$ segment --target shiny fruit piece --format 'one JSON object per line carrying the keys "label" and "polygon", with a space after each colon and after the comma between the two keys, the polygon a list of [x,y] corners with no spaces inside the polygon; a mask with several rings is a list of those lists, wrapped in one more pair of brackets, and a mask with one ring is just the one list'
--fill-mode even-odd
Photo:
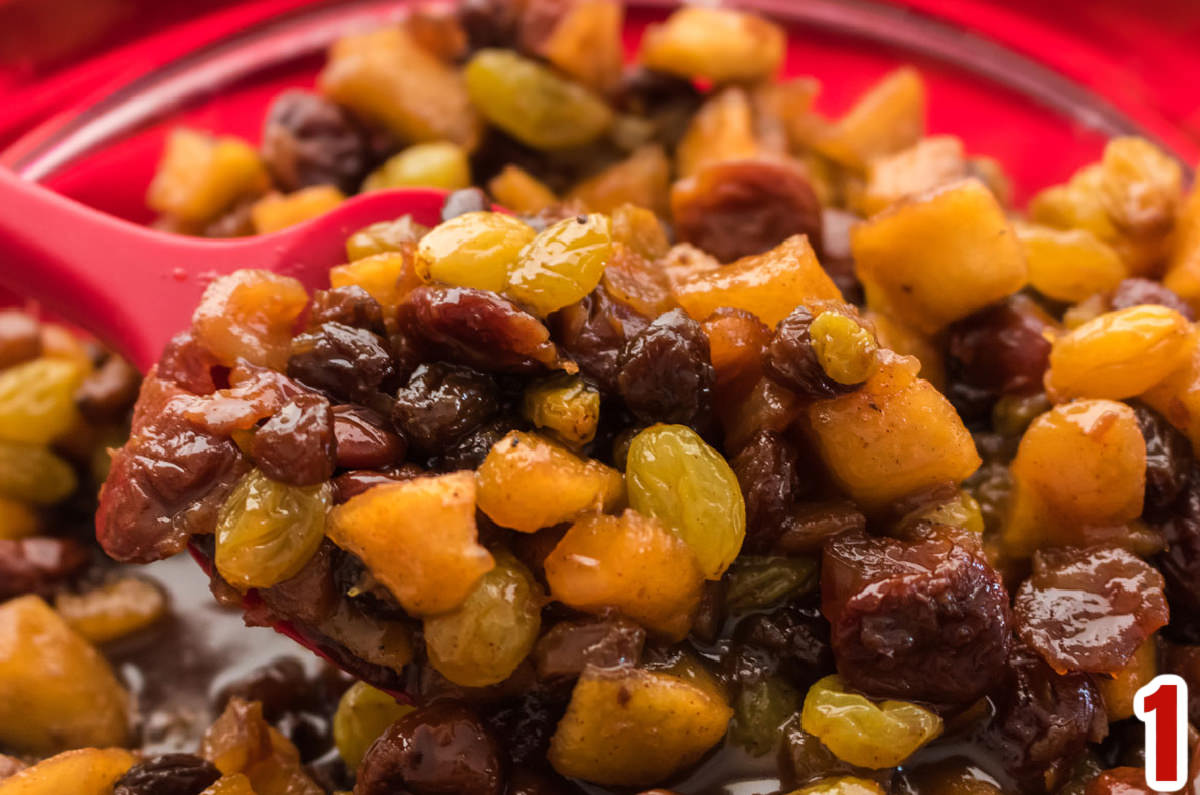
{"label": "shiny fruit piece", "polygon": [[333,720],[333,737],[340,756],[350,770],[357,768],[371,744],[395,721],[414,710],[413,706],[399,703],[395,697],[360,681],[350,686],[340,699]]}
{"label": "shiny fruit piece", "polygon": [[414,144],[393,155],[367,177],[361,186],[364,192],[391,188],[414,187],[428,187],[449,190],[457,190],[471,186],[470,167],[466,151],[459,145],[446,141]]}
{"label": "shiny fruit piece", "polygon": [[255,195],[267,189],[269,178],[257,152],[245,141],[232,137],[214,138],[206,134],[185,128],[177,128],[168,135],[163,154],[147,193],[147,204],[155,211],[187,223],[200,224],[216,217],[240,198]]}
{"label": "shiny fruit piece", "polygon": [[328,213],[345,201],[345,196],[338,188],[328,185],[317,185],[300,189],[290,194],[269,194],[255,202],[250,209],[255,234],[268,234],[296,225]]}
{"label": "shiny fruit piece", "polygon": [[505,289],[507,295],[542,316],[580,300],[596,287],[612,254],[611,222],[606,215],[592,214],[562,220],[539,233],[520,253],[508,274]]}
{"label": "shiny fruit piece", "polygon": [[836,121],[815,134],[813,144],[819,153],[850,169],[863,170],[872,159],[905,149],[916,144],[924,134],[926,119],[926,88],[917,70],[909,65],[895,70],[884,76],[857,100],[854,106]]}
{"label": "shiny fruit piece", "polygon": [[1039,225],[1022,223],[1014,226],[1027,261],[1030,285],[1041,294],[1058,301],[1079,302],[1096,293],[1114,289],[1130,275],[1127,267],[1115,250],[1086,229],[1061,230]]}
{"label": "shiny fruit piece", "polygon": [[31,444],[48,444],[62,436],[81,421],[75,402],[75,392],[87,374],[87,369],[76,360],[59,358],[41,357],[0,371],[0,439]]}
{"label": "shiny fruit piece", "polygon": [[583,446],[594,439],[600,415],[600,392],[577,375],[558,374],[532,383],[525,390],[522,401],[522,415],[537,427],[551,432],[560,439],[572,446]]}
{"label": "shiny fruit piece", "polygon": [[850,692],[839,676],[828,676],[813,685],[805,698],[801,719],[804,730],[816,736],[841,759],[854,765],[871,769],[882,769],[900,764],[922,746],[941,734],[943,726],[941,718],[929,710],[912,703],[890,700],[875,704],[863,696]]}
{"label": "shiny fruit piece", "polygon": [[221,364],[232,368],[241,358],[252,364],[282,370],[286,363],[291,335],[296,320],[308,302],[308,296],[300,281],[263,270],[241,270],[218,278],[209,284],[192,318],[192,331],[198,342],[209,350]]}
{"label": "shiny fruit piece", "polygon": [[92,643],[103,643],[131,634],[154,624],[167,613],[167,598],[160,586],[145,580],[127,577],[79,594],[62,593],[55,601],[55,609],[74,630]]}
{"label": "shiny fruit piece", "polygon": [[500,292],[506,287],[509,273],[523,249],[535,238],[536,233],[529,225],[510,215],[491,212],[470,212],[455,217],[438,225],[422,238],[417,249],[416,271],[425,279],[457,286]]}
{"label": "shiny fruit piece", "polygon": [[347,264],[334,267],[330,271],[330,283],[333,288],[356,286],[364,290],[379,303],[384,310],[392,310],[414,289],[424,283],[416,268],[416,258],[410,245],[402,244],[400,250],[372,254]]}
{"label": "shiny fruit piece", "polygon": [[735,82],[749,82],[770,79],[783,61],[785,34],[779,26],[755,14],[730,8],[687,6],[677,10],[664,22],[647,29],[639,58],[645,67],[687,78],[700,78],[714,83]]}
{"label": "shiny fruit piece", "polygon": [[112,795],[114,783],[135,763],[135,757],[131,752],[118,748],[83,748],[65,752],[55,755],[0,781],[0,795],[61,795],[68,792],[72,795]]}

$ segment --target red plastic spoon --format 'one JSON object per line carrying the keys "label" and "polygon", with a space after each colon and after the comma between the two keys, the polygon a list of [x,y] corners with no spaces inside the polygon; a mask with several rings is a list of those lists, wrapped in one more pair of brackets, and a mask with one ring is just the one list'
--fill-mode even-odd
{"label": "red plastic spoon", "polygon": [[0,283],[17,294],[33,299],[69,322],[92,333],[144,371],[156,361],[166,341],[185,327],[207,284],[215,276],[243,268],[265,269],[297,278],[310,289],[327,286],[327,270],[345,261],[345,240],[353,232],[369,224],[410,214],[421,224],[436,225],[447,192],[433,189],[398,189],[358,195],[324,216],[270,235],[222,240],[201,239],[159,232],[106,215],[22,179],[0,167]]}

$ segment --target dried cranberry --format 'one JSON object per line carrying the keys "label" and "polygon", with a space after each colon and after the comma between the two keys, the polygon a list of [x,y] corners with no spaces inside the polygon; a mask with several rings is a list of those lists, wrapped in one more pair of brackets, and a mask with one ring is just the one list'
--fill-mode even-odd
{"label": "dried cranberry", "polygon": [[34,593],[44,596],[50,595],[54,587],[86,568],[90,558],[86,550],[75,540],[44,537],[30,537],[22,539],[0,539],[0,601],[28,593]]}
{"label": "dried cranberry", "polygon": [[636,418],[646,424],[658,422],[706,426],[710,415],[715,374],[711,361],[708,339],[700,325],[678,309],[660,316],[626,344],[621,354],[618,387],[627,407]]}
{"label": "dried cranberry", "polygon": [[[165,389],[163,397],[139,409],[141,416],[128,443],[114,454],[109,475],[101,491],[96,518],[97,538],[109,556],[124,562],[150,562],[181,552],[191,534],[213,532],[218,511],[239,477],[250,467],[233,441],[210,433],[186,415],[196,398],[158,381],[150,390]],[[149,393],[143,389],[143,402]]]}
{"label": "dried cranberry", "polygon": [[5,369],[38,357],[42,351],[41,327],[36,318],[22,311],[12,309],[0,310],[0,369]]}
{"label": "dried cranberry", "polygon": [[1152,519],[1161,519],[1167,515],[1172,505],[1187,486],[1192,466],[1193,455],[1190,442],[1187,437],[1174,427],[1159,413],[1140,403],[1132,403],[1146,446],[1146,487],[1143,514]]}
{"label": "dried cranberry", "polygon": [[392,724],[367,752],[358,770],[355,795],[391,795],[397,791],[415,795],[502,795],[505,783],[499,746],[493,734],[465,704],[444,699],[415,710]]}
{"label": "dried cranberry", "polygon": [[834,672],[834,658],[830,640],[830,626],[817,608],[794,603],[767,613],[755,614],[740,620],[734,630],[729,652],[722,658],[722,673],[727,681],[743,684],[757,683],[772,675],[781,674],[798,687],[806,687],[822,677]]}
{"label": "dried cranberry", "polygon": [[325,398],[314,395],[297,395],[286,404],[256,432],[251,443],[250,455],[261,471],[271,479],[299,486],[307,486],[321,483],[331,478],[334,470],[335,443],[333,414],[329,403]]}
{"label": "dried cranberry", "polygon": [[1123,667],[1135,650],[1169,618],[1163,591],[1163,578],[1157,571],[1130,552],[1115,547],[1044,549],[1034,554],[1032,574],[1019,588],[1014,601],[1014,615],[1019,636],[1060,672],[1114,673]]}
{"label": "dried cranberry", "polygon": [[112,795],[198,795],[220,778],[221,773],[212,763],[196,755],[183,753],[172,753],[149,758],[133,766],[116,781]]}
{"label": "dried cranberry", "polygon": [[611,668],[637,665],[645,640],[645,631],[637,624],[618,615],[600,619],[560,622],[547,631],[539,640],[532,655],[540,678],[576,677],[588,666]]}
{"label": "dried cranberry", "polygon": [[780,434],[772,431],[761,430],[754,435],[730,462],[744,495],[746,508],[746,537],[744,548],[751,552],[766,552],[785,529],[801,485],[796,463],[800,454],[795,444]]}
{"label": "dried cranberry", "polygon": [[1194,311],[1189,304],[1173,291],[1159,282],[1143,278],[1130,278],[1121,282],[1111,295],[1110,304],[1112,310],[1118,310],[1140,305],[1161,305],[1175,310],[1191,321],[1197,320]]}
{"label": "dried cranberry", "polygon": [[579,302],[563,309],[551,316],[550,322],[554,332],[554,339],[573,360],[577,362],[582,372],[597,383],[604,392],[617,393],[621,353],[627,341],[633,338],[647,326],[649,321],[628,305],[616,300],[602,287],[598,287]]}
{"label": "dried cranberry", "polygon": [[987,680],[995,713],[987,724],[974,732],[973,740],[992,753],[1008,774],[1018,782],[1022,793],[1041,793],[1047,790],[1048,781],[1060,778],[1077,755],[1091,742],[1099,742],[1106,735],[1107,723],[1103,700],[1090,678],[1081,674],[1060,675],[1054,672],[1037,653],[1020,644],[1014,644],[1002,671],[994,672]]}
{"label": "dried cranberry", "polygon": [[713,162],[694,176],[676,183],[671,192],[671,206],[675,229],[680,240],[695,245],[725,263],[771,250],[794,235],[806,235],[815,248],[820,249],[822,237],[822,215],[819,201],[803,171],[790,163],[765,160]]}
{"label": "dried cranberry", "polygon": [[87,376],[76,390],[74,397],[76,405],[84,419],[92,423],[110,422],[124,417],[135,401],[141,382],[141,374],[121,357],[114,355],[108,357],[101,366]]}
{"label": "dried cranberry", "polygon": [[429,454],[438,454],[495,415],[499,408],[498,388],[493,378],[470,368],[442,363],[434,363],[419,366],[404,387],[399,390],[393,409],[393,420],[417,448]]}
{"label": "dried cranberry", "polygon": [[405,439],[387,428],[387,421],[381,416],[367,408],[350,405],[339,405],[332,408],[334,435],[336,439],[336,467],[347,469],[372,469],[388,466],[403,460],[407,445]]}
{"label": "dried cranberry", "polygon": [[1165,592],[1170,608],[1169,632],[1175,639],[1185,642],[1200,643],[1200,467],[1193,463],[1188,485],[1171,512],[1171,517],[1161,525],[1166,541],[1166,549],[1155,558],[1154,562],[1162,574],[1165,584]]}
{"label": "dried cranberry", "polygon": [[357,284],[329,289],[315,291],[312,297],[308,321],[308,331],[317,331],[324,323],[335,322],[343,325],[367,330],[380,335],[387,334],[381,304]]}
{"label": "dried cranberry", "polygon": [[967,539],[945,527],[912,544],[853,531],[836,537],[825,546],[822,574],[822,608],[832,627],[832,643],[840,673],[851,686],[873,696],[926,701],[939,704],[964,704],[981,697],[1002,667],[1010,641],[1008,596],[997,572],[984,560],[981,551]]}
{"label": "dried cranberry", "polygon": [[486,195],[481,189],[474,187],[454,191],[446,198],[441,211],[441,221],[447,221],[464,214],[471,212],[490,211],[491,204]]}
{"label": "dried cranberry", "polygon": [[813,315],[805,306],[798,306],[779,323],[764,356],[764,369],[768,377],[802,397],[809,399],[829,398],[855,391],[862,384],[848,385],[842,384],[830,378],[821,365],[812,344],[810,328],[814,319]]}
{"label": "dried cranberry", "polygon": [[1052,319],[1028,296],[1018,294],[982,310],[953,324],[947,332],[947,365],[952,382],[968,392],[975,390],[986,399],[1008,394],[1025,395],[1040,391],[1048,363],[1050,344],[1044,333],[1054,325]]}
{"label": "dried cranberry", "polygon": [[262,156],[277,186],[285,192],[313,185],[333,184],[347,194],[356,192],[370,165],[368,140],[361,127],[338,105],[316,94],[293,88],[278,95],[267,112],[262,137]]}
{"label": "dried cranberry", "polygon": [[397,322],[400,332],[423,353],[426,360],[439,359],[491,372],[536,372],[557,365],[557,352],[548,331],[541,321],[495,293],[468,288],[422,286],[413,290],[397,308]]}
{"label": "dried cranberry", "polygon": [[291,353],[287,366],[288,376],[342,401],[368,402],[394,373],[394,367],[389,350],[379,336],[367,330],[330,321],[322,325],[317,331],[299,335],[293,339]]}

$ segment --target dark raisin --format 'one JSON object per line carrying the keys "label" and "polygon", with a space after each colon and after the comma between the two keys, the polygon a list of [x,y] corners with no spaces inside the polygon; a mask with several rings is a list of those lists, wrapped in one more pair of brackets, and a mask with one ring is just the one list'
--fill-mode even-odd
{"label": "dark raisin", "polygon": [[1132,403],[1146,446],[1146,486],[1143,515],[1152,520],[1165,518],[1173,504],[1187,485],[1192,465],[1193,455],[1190,442],[1187,437],[1169,423],[1161,414],[1140,403]]}
{"label": "dark raisin", "polygon": [[621,354],[618,381],[619,392],[631,413],[643,423],[674,423],[705,427],[709,422],[715,373],[711,361],[708,339],[700,325],[678,309],[662,315],[627,343]]}
{"label": "dark raisin", "polygon": [[1191,321],[1196,321],[1194,310],[1176,293],[1159,282],[1143,278],[1130,278],[1121,282],[1111,295],[1110,304],[1112,311],[1140,305],[1161,305],[1175,310]]}
{"label": "dark raisin", "polygon": [[297,575],[257,592],[265,605],[281,618],[316,626],[334,615],[340,596],[334,576],[333,563],[340,551],[326,539]]}
{"label": "dark raisin", "polygon": [[1107,721],[1102,698],[1090,679],[1082,674],[1059,675],[1034,651],[1018,643],[1013,647],[1002,669],[987,678],[994,713],[990,721],[972,734],[974,741],[992,753],[1008,775],[1017,781],[1022,793],[1043,793],[1064,777],[1075,757],[1091,742],[1099,742],[1106,735]]}
{"label": "dark raisin", "polygon": [[509,757],[516,767],[536,764],[546,759],[551,739],[557,724],[564,714],[570,691],[566,681],[544,686],[531,686],[515,700],[501,705],[486,716],[487,722],[494,735],[503,739]]}
{"label": "dark raisin", "polygon": [[308,331],[317,331],[326,323],[332,322],[373,332],[382,336],[387,333],[382,308],[378,302],[362,288],[356,285],[350,285],[331,289],[315,291],[312,297],[308,321]]}
{"label": "dark raisin", "polygon": [[802,730],[799,720],[792,720],[784,727],[783,738],[779,751],[778,764],[779,775],[785,791],[808,786],[825,779],[841,776],[851,776],[875,781],[884,787],[884,791],[892,791],[887,787],[892,775],[891,769],[878,771],[855,767],[841,760],[816,737]]}
{"label": "dark raisin", "polygon": [[798,688],[805,688],[822,677],[834,672],[834,656],[831,648],[829,624],[816,607],[797,603],[777,608],[771,612],[754,614],[740,620],[734,629],[729,653],[722,659],[722,675],[727,681],[742,684],[760,683],[770,676],[781,675]]}
{"label": "dark raisin", "polygon": [[1163,640],[1159,647],[1161,657],[1160,670],[1165,673],[1170,673],[1180,676],[1188,686],[1188,709],[1189,721],[1194,725],[1200,724],[1200,646],[1179,644]]}
{"label": "dark raisin", "polygon": [[952,384],[961,391],[965,402],[970,402],[974,414],[983,409],[990,411],[990,401],[1007,394],[1020,395],[1030,394],[1042,390],[1043,376],[1048,364],[1050,344],[1044,333],[1053,327],[1053,320],[1028,296],[1018,294],[954,323],[947,332],[947,366]]}
{"label": "dark raisin", "polygon": [[726,601],[728,586],[726,579],[720,580],[707,580],[703,583],[700,604],[690,631],[690,635],[704,644],[712,644],[716,643],[722,631],[728,612]]}
{"label": "dark raisin", "polygon": [[262,137],[263,158],[277,186],[286,192],[309,186],[325,184],[334,185],[347,194],[355,193],[371,165],[367,137],[359,125],[338,105],[316,94],[293,88],[278,95],[267,112]]}
{"label": "dark raisin", "polygon": [[826,544],[822,569],[822,608],[832,627],[832,643],[840,673],[849,685],[872,696],[925,701],[940,704],[966,704],[982,696],[1001,669],[1010,641],[1008,596],[997,572],[987,563],[973,538],[944,528],[913,544],[857,532],[840,535]]}
{"label": "dark raisin", "polygon": [[507,795],[578,795],[582,793],[581,789],[552,771],[546,770],[540,770],[526,766],[521,766],[511,771],[508,784]]}
{"label": "dark raisin", "polygon": [[819,553],[828,540],[842,533],[866,530],[866,517],[852,502],[846,501],[800,504],[785,518],[782,531],[775,540],[773,551],[785,555],[805,555]]}
{"label": "dark raisin", "polygon": [[478,469],[494,445],[517,425],[516,421],[509,417],[498,417],[478,427],[464,436],[443,452],[438,461],[438,468],[444,471],[452,471],[468,469]]}
{"label": "dark raisin", "polygon": [[466,705],[452,700],[442,700],[417,709],[392,724],[367,752],[358,770],[355,795],[391,795],[400,791],[417,795],[502,795],[505,784],[499,745],[492,733]]}
{"label": "dark raisin", "polygon": [[1163,593],[1163,579],[1159,572],[1129,552],[1115,547],[1043,549],[1034,554],[1032,575],[1022,583],[1014,599],[1014,615],[1017,631],[1025,643],[1040,653],[1055,670],[1111,674],[1121,669],[1140,645],[1168,620],[1168,609]]}
{"label": "dark raisin", "polygon": [[368,402],[394,373],[394,367],[390,353],[382,339],[370,331],[333,322],[323,324],[317,331],[296,336],[292,341],[291,354],[287,366],[288,375],[310,387],[326,393],[342,401]]}
{"label": "dark raisin", "polygon": [[495,415],[499,409],[498,388],[493,378],[470,368],[441,363],[419,365],[404,387],[399,390],[393,409],[393,420],[415,446],[427,454],[438,454]]}
{"label": "dark raisin", "polygon": [[397,308],[397,323],[400,332],[423,353],[426,360],[440,359],[490,372],[537,372],[556,365],[558,360],[557,352],[543,323],[508,300],[492,292],[467,288],[422,286],[413,290]]}
{"label": "dark raisin", "polygon": [[178,333],[168,342],[153,371],[159,378],[173,383],[193,394],[203,395],[212,394],[220,385],[218,375],[222,369],[214,355],[197,341],[190,331]]}
{"label": "dark raisin", "polygon": [[596,383],[604,392],[617,393],[622,351],[628,340],[632,339],[648,325],[649,321],[629,306],[615,299],[602,287],[599,287],[579,302],[563,309],[551,316],[550,322],[554,332],[554,339],[573,360],[577,362],[582,372]]}
{"label": "dark raisin", "polygon": [[769,550],[786,527],[800,487],[800,476],[796,464],[800,454],[795,444],[782,435],[773,431],[761,430],[756,433],[730,462],[744,495],[746,508],[746,539],[743,546],[746,551],[760,553]]}
{"label": "dark raisin", "polygon": [[491,203],[484,192],[475,186],[454,191],[446,199],[441,211],[441,221],[447,221],[470,212],[490,211]]}
{"label": "dark raisin", "polygon": [[322,682],[309,676],[303,664],[296,658],[287,657],[274,660],[221,689],[214,699],[214,712],[223,711],[232,697],[262,703],[263,717],[297,746],[303,759],[313,758],[329,747],[331,739],[329,721],[319,714],[325,707],[334,705],[323,703]]}
{"label": "dark raisin", "polygon": [[107,358],[100,367],[84,378],[74,395],[75,403],[84,419],[92,423],[102,423],[122,419],[134,403],[141,383],[141,374],[121,357],[114,355]]}
{"label": "dark raisin", "polygon": [[[181,552],[191,534],[213,532],[218,510],[241,475],[248,469],[248,464],[233,441],[212,434],[187,417],[180,402],[167,397],[139,407],[143,422],[136,425],[129,442],[114,454],[108,478],[102,488],[96,518],[97,539],[111,557],[124,562],[150,562]],[[142,400],[146,400],[148,392],[144,388]],[[169,389],[159,382],[159,388]]]}
{"label": "dark raisin", "polygon": [[78,573],[88,565],[90,557],[86,549],[74,540],[44,537],[31,537],[22,539],[0,539],[0,601],[24,594],[35,593],[44,596],[50,595],[56,586]]}
{"label": "dark raisin", "polygon": [[398,482],[419,476],[423,472],[420,468],[412,464],[405,464],[401,466],[378,470],[354,470],[340,474],[333,479],[334,495],[335,502],[340,504],[376,485]]}
{"label": "dark raisin", "polygon": [[653,140],[673,149],[683,136],[695,112],[703,102],[703,96],[691,80],[639,67],[625,70],[615,101],[621,110],[647,120],[653,124]]}
{"label": "dark raisin", "polygon": [[1170,518],[1161,525],[1166,541],[1166,549],[1153,560],[1165,580],[1165,592],[1170,608],[1170,621],[1168,632],[1175,640],[1191,643],[1200,643],[1200,467],[1193,463],[1188,485],[1173,508]]}
{"label": "dark raisin", "polygon": [[33,316],[21,311],[12,309],[0,310],[0,370],[34,359],[41,355],[42,349],[41,329],[40,324]]}
{"label": "dark raisin", "polygon": [[861,384],[850,385],[842,384],[830,378],[821,365],[813,346],[810,328],[815,317],[805,306],[798,306],[779,323],[764,355],[764,368],[768,377],[802,397],[809,399],[828,398],[852,392],[859,388]]}
{"label": "dark raisin", "polygon": [[822,216],[819,201],[804,173],[794,165],[782,161],[745,160],[714,163],[706,166],[693,176],[675,183],[671,193],[671,209],[677,235],[681,241],[693,244],[725,263],[771,250],[793,235],[806,235],[818,254],[822,239]]}
{"label": "dark raisin", "polygon": [[473,50],[490,47],[511,47],[515,43],[518,18],[518,4],[512,0],[465,0],[457,5],[459,22],[467,36],[468,46]]}
{"label": "dark raisin", "polygon": [[336,441],[336,464],[338,468],[351,469],[373,469],[388,466],[403,460],[406,452],[407,444],[403,437],[388,429],[388,422],[381,416],[367,408],[350,405],[339,405],[332,408],[333,430]]}
{"label": "dark raisin", "polygon": [[588,666],[611,668],[636,665],[640,659],[646,632],[637,624],[617,615],[600,619],[560,622],[543,634],[533,652],[533,657],[539,677],[548,679],[558,677],[576,677]]}
{"label": "dark raisin", "polygon": [[198,795],[220,778],[221,773],[212,763],[196,755],[183,753],[172,753],[149,758],[135,765],[119,778],[114,785],[113,795]]}
{"label": "dark raisin", "polygon": [[261,471],[273,480],[298,486],[307,486],[321,483],[331,478],[334,471],[335,451],[334,418],[329,402],[325,398],[315,395],[298,395],[287,403],[255,433],[250,448],[250,456]]}

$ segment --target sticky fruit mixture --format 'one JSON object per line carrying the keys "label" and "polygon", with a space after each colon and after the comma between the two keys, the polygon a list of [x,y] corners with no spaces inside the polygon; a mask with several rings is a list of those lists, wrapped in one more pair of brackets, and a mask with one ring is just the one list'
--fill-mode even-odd
{"label": "sticky fruit mixture", "polygon": [[19,327],[21,315],[0,315],[0,573],[0,752],[0,795],[78,792],[119,795],[699,793],[737,784],[744,792],[925,795],[1141,793],[1143,753],[1132,693],[1160,672],[1179,673],[1200,693],[1200,402],[1200,196],[1172,156],[1138,137],[1111,140],[1097,161],[1015,209],[1001,165],[925,128],[926,88],[911,67],[888,73],[839,118],[817,112],[815,78],[781,79],[785,31],[754,14],[694,5],[646,31],[633,65],[624,65],[618,0],[471,0],[448,8],[416,8],[402,24],[338,40],[313,90],[287,90],[268,109],[260,145],[183,128],[171,134],[147,199],[163,228],[210,237],[269,232],[322,214],[355,192],[423,185],[451,191],[436,226],[401,217],[354,232],[323,290],[257,269],[218,278],[142,384],[126,442],[113,451],[94,524],[100,545],[116,561],[147,564],[189,550],[209,572],[213,594],[252,625],[277,626],[355,676],[312,679],[297,663],[271,666],[222,696],[220,716],[188,754],[137,754],[128,694],[95,647],[142,625],[154,590],[118,577],[90,589],[55,584],[87,565],[83,546],[40,535],[39,510],[74,491],[80,443],[125,417],[137,376]]}

